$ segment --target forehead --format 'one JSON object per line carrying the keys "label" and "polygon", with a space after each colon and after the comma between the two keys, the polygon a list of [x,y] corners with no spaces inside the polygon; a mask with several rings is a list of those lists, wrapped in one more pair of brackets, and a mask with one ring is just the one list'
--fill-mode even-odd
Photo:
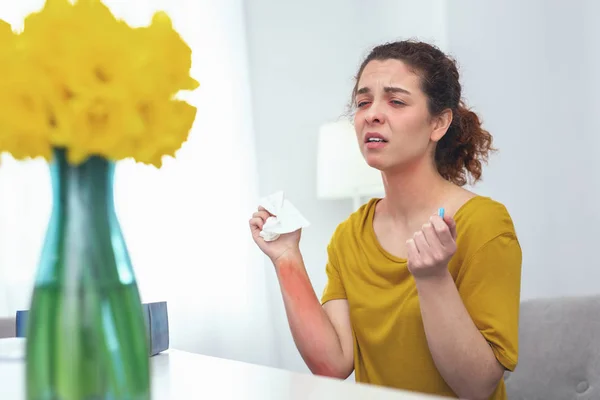
{"label": "forehead", "polygon": [[420,79],[418,75],[402,61],[393,59],[383,60],[384,61],[376,60],[370,61],[365,67],[360,77],[357,88],[360,89],[366,87],[372,90],[388,86],[399,86],[413,93],[420,90]]}

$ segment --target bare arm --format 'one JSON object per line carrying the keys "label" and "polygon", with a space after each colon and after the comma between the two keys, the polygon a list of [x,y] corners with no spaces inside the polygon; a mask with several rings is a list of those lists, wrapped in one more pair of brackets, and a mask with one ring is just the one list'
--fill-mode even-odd
{"label": "bare arm", "polygon": [[276,260],[275,265],[289,324],[294,341],[303,359],[313,374],[345,379],[353,372],[353,342],[349,314],[348,300],[332,300],[321,306],[307,274],[301,254],[294,251],[291,255],[286,255]]}
{"label": "bare arm", "polygon": [[489,398],[495,389],[503,375],[504,368],[497,360],[490,346],[475,325],[467,311],[449,272],[439,277],[434,277],[416,280],[424,326],[429,348],[437,368],[445,380],[459,397],[476,400]]}

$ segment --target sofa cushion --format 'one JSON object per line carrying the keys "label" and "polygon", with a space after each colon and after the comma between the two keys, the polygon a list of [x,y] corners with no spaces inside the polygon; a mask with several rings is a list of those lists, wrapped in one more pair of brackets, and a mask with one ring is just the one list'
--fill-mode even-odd
{"label": "sofa cushion", "polygon": [[516,370],[505,374],[507,390],[509,400],[528,399],[559,400],[572,399],[585,400],[600,399],[600,295],[599,296],[577,297],[529,300],[522,303],[520,313],[519,342],[519,358]]}

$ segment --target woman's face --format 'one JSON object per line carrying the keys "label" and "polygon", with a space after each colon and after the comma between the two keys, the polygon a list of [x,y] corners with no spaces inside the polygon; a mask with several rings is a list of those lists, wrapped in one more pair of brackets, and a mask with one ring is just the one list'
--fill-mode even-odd
{"label": "woman's face", "polygon": [[432,157],[435,143],[446,132],[440,133],[439,118],[432,118],[428,111],[427,98],[420,88],[420,77],[413,72],[401,61],[390,59],[383,61],[372,61],[367,64],[359,79],[355,101],[356,111],[354,119],[356,133],[361,151],[368,165],[382,171],[409,168],[416,165],[426,157]]}

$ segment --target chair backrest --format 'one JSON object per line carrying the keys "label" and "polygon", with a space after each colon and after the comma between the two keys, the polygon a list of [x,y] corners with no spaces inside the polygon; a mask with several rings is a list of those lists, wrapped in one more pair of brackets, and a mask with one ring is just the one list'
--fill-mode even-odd
{"label": "chair backrest", "polygon": [[[170,342],[168,313],[167,302],[151,302],[142,304],[149,344],[149,355],[154,356],[168,349]],[[16,319],[12,318],[12,333],[11,337],[17,336],[18,337],[26,337],[28,316],[28,310],[19,310],[16,314]],[[0,338],[2,331],[0,324]]]}
{"label": "chair backrest", "polygon": [[28,316],[28,311],[26,310],[18,310],[16,313],[16,337],[26,338],[26,331]]}
{"label": "chair backrest", "polygon": [[600,296],[593,296],[528,300],[522,303],[520,313],[519,342],[519,356],[518,365],[514,372],[505,374],[508,400],[557,400],[572,399],[585,400],[600,399]]}
{"label": "chair backrest", "polygon": [[0,317],[0,338],[10,338],[15,337],[16,329],[16,319],[12,317]]}

